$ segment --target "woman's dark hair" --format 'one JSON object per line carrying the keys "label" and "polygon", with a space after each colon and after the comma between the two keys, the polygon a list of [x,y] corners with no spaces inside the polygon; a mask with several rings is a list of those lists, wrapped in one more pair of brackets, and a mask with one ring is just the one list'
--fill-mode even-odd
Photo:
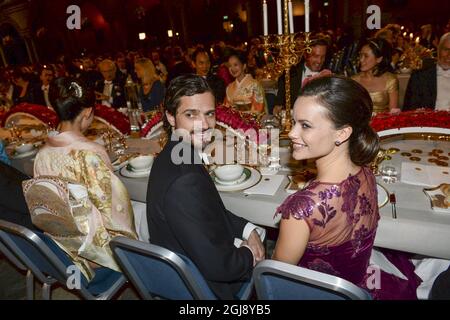
{"label": "woman's dark hair", "polygon": [[373,75],[377,77],[382,75],[389,70],[390,64],[392,60],[392,47],[389,42],[384,39],[380,38],[371,38],[364,43],[362,47],[367,45],[372,51],[376,58],[382,57],[382,62],[378,63],[374,70]]}
{"label": "woman's dark hair", "polygon": [[228,59],[232,58],[230,57],[233,57],[237,58],[243,65],[247,64],[248,60],[247,55],[243,52],[238,50],[234,50],[228,55]]}
{"label": "woman's dark hair", "polygon": [[322,106],[327,109],[329,118],[333,123],[336,129],[340,129],[346,126],[350,126],[353,130],[349,140],[349,152],[352,162],[359,166],[366,165],[373,161],[379,150],[379,140],[378,136],[370,126],[370,122],[373,108],[373,104],[370,96],[366,89],[355,81],[351,79],[339,76],[327,76],[312,80],[302,89],[301,96],[315,97],[317,102]]}
{"label": "woman's dark hair", "polygon": [[[169,85],[164,100],[164,110],[165,111],[174,116],[175,116],[177,111],[180,106],[180,102],[182,97],[189,96],[193,96],[197,94],[201,94],[206,92],[210,92],[214,95],[212,90],[205,79],[203,77],[193,74],[187,74],[178,77],[172,80]],[[167,132],[170,132],[171,127],[164,112],[163,118],[164,120],[164,126]]]}
{"label": "woman's dark hair", "polygon": [[61,121],[74,121],[83,109],[93,107],[95,102],[95,97],[93,91],[88,89],[78,80],[70,78],[60,78],[55,81],[56,90],[50,97],[51,102],[58,116]]}

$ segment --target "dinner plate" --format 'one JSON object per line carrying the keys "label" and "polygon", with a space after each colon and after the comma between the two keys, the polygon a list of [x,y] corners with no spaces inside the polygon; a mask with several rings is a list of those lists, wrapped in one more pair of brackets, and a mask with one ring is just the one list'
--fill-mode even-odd
{"label": "dinner plate", "polygon": [[244,190],[254,186],[255,185],[261,180],[261,173],[257,170],[253,168],[249,167],[244,167],[244,172],[245,178],[242,182],[230,185],[223,185],[216,182],[216,178],[213,171],[210,173],[213,180],[218,191],[223,192],[235,192]]}
{"label": "dinner plate", "polygon": [[128,170],[126,165],[120,170],[120,174],[125,177],[132,178],[142,178],[149,177],[151,170],[152,167],[145,171],[141,171],[137,172]]}
{"label": "dinner plate", "polygon": [[433,188],[424,188],[423,191],[428,197],[430,201],[431,207],[435,212],[450,213],[450,205],[449,200],[450,184],[445,184],[445,183]]}
{"label": "dinner plate", "polygon": [[389,195],[388,191],[382,186],[383,185],[377,184],[378,198],[378,207],[381,208],[385,206],[388,202],[389,200]]}
{"label": "dinner plate", "polygon": [[27,152],[23,153],[19,153],[15,152],[12,156],[11,154],[11,159],[22,159],[33,156],[33,155],[37,154],[38,150],[38,148],[33,148],[33,149]]}

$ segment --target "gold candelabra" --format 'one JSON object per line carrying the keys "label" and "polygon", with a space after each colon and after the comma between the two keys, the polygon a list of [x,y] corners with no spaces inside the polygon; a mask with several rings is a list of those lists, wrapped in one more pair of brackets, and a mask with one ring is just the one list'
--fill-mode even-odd
{"label": "gold candelabra", "polygon": [[278,75],[285,74],[285,119],[280,137],[282,138],[286,138],[292,126],[291,111],[291,91],[290,93],[291,84],[290,69],[300,62],[305,52],[311,53],[311,47],[310,32],[289,33],[289,26],[288,0],[283,0],[284,10],[284,34],[263,36],[263,42],[262,47],[265,52],[266,59],[273,61],[275,71]]}

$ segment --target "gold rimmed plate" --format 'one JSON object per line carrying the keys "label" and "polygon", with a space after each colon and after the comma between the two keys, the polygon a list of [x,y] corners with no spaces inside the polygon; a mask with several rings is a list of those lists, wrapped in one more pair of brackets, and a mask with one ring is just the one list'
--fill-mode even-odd
{"label": "gold rimmed plate", "polygon": [[426,194],[430,201],[431,207],[434,211],[444,213],[450,213],[450,184],[445,183],[433,188],[424,188],[423,190],[425,194]]}
{"label": "gold rimmed plate", "polygon": [[377,183],[378,199],[378,207],[381,208],[385,206],[388,203],[389,199],[389,193],[385,187]]}
{"label": "gold rimmed plate", "polygon": [[238,181],[238,183],[230,185],[225,185],[218,183],[215,176],[214,171],[210,172],[211,177],[214,182],[216,187],[219,192],[239,192],[252,187],[260,181],[262,176],[260,172],[256,169],[251,167],[245,166],[244,171],[245,178],[242,182]]}

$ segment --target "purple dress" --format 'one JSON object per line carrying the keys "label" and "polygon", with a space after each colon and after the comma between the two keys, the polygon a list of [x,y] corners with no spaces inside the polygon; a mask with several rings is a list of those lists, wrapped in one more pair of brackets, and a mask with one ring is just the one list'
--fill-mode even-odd
{"label": "purple dress", "polygon": [[379,212],[377,202],[377,191],[375,177],[368,168],[363,167],[356,175],[351,175],[339,184],[334,184],[312,181],[308,186],[287,198],[277,211],[285,219],[292,217],[306,222],[310,230],[310,238],[305,252],[298,264],[299,266],[337,276],[345,279],[361,287],[365,288],[368,267],[379,218]]}

